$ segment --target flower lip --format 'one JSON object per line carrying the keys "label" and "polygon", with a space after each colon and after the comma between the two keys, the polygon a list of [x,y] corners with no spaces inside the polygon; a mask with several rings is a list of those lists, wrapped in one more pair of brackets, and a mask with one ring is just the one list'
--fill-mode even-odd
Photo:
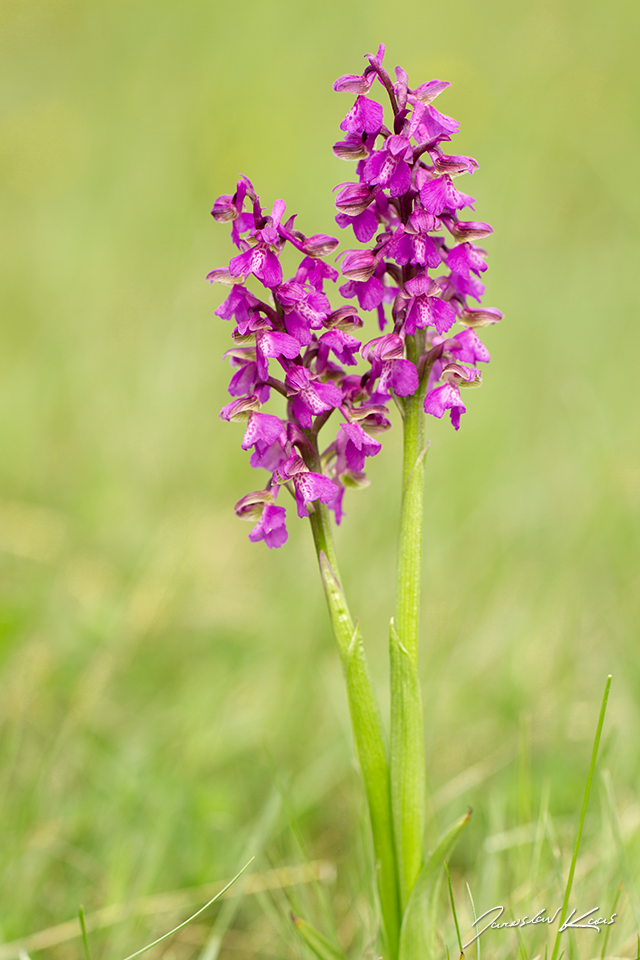
{"label": "flower lip", "polygon": [[424,405],[425,412],[441,419],[446,410],[450,410],[450,417],[454,429],[458,430],[460,425],[460,418],[462,413],[466,412],[466,408],[462,400],[458,389],[455,384],[448,382],[426,394]]}
{"label": "flower lip", "polygon": [[285,508],[266,503],[264,506],[261,517],[258,523],[249,534],[250,542],[256,542],[263,540],[269,549],[278,548],[284,545],[288,538],[285,520],[286,514]]}

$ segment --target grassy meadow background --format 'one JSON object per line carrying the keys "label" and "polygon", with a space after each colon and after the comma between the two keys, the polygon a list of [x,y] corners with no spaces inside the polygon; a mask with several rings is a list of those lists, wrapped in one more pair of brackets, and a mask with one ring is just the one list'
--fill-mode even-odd
{"label": "grassy meadow background", "polygon": [[[331,188],[354,173],[330,151],[352,97],[330,90],[337,75],[362,70],[363,54],[387,43],[387,65],[403,64],[413,85],[435,77],[453,82],[436,106],[462,123],[452,151],[477,157],[481,170],[461,187],[477,198],[476,216],[493,224],[485,303],[502,308],[506,320],[485,335],[493,360],[456,435],[447,422],[429,422],[422,664],[432,814],[431,838],[470,804],[475,815],[451,865],[461,913],[468,919],[467,879],[479,912],[504,902],[509,917],[560,904],[606,673],[614,676],[601,760],[615,795],[615,818],[599,773],[594,785],[572,905],[609,911],[621,879],[626,881],[608,955],[633,956],[640,912],[632,881],[640,851],[638,499],[640,492],[638,365],[640,7],[635,0],[473,0],[325,1],[3,0],[0,4],[1,81],[0,614],[0,942],[9,942],[111,904],[124,904],[121,921],[91,935],[94,956],[119,960],[189,914],[179,897],[145,914],[139,898],[223,880],[255,851],[254,871],[320,859],[325,882],[227,902],[154,952],[174,960],[201,957],[228,956],[303,957],[286,919],[288,903],[329,932],[332,914],[341,943],[357,958],[368,949],[367,842],[340,675],[306,524],[290,522],[290,541],[280,552],[250,544],[232,504],[259,484],[239,446],[242,427],[217,420],[226,397],[229,326],[213,315],[225,291],[205,284],[205,274],[232,254],[227,230],[208,215],[213,201],[246,173],[268,207],[282,196],[306,233],[334,232]],[[384,697],[387,624],[393,608],[395,531],[399,504],[399,431],[391,431],[370,467],[371,487],[349,495],[338,544],[344,578]],[[500,930],[482,938],[485,955],[517,956],[517,934]],[[599,957],[603,936],[582,931],[568,947],[575,958]],[[80,957],[80,940],[66,939],[35,955],[62,960]],[[522,956],[534,956],[534,937],[523,932]],[[444,907],[443,926],[450,950],[456,942]]]}

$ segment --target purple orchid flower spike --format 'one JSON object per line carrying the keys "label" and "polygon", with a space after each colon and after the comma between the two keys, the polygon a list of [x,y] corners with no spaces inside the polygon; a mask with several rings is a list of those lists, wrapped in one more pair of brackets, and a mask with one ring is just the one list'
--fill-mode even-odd
{"label": "purple orchid flower spike", "polygon": [[[460,211],[476,202],[453,183],[455,178],[476,173],[477,160],[442,149],[458,129],[457,121],[434,107],[433,102],[450,84],[435,78],[411,88],[409,75],[398,65],[393,80],[383,65],[385,49],[381,44],[376,54],[367,54],[364,72],[340,76],[333,89],[355,97],[340,126],[344,138],[333,146],[338,158],[357,161],[355,180],[340,183],[335,192],[336,222],[341,229],[352,229],[359,247],[345,250],[336,258],[343,276],[338,293],[355,304],[333,307],[325,288],[337,283],[340,273],[326,260],[339,241],[322,233],[305,235],[295,225],[296,215],[286,220],[285,200],[276,200],[266,214],[250,180],[240,176],[233,193],[218,196],[211,211],[216,222],[230,224],[232,241],[239,250],[227,266],[210,271],[207,279],[232,287],[215,314],[234,323],[232,348],[224,354],[233,369],[228,390],[233,400],[221,410],[221,418],[246,424],[241,448],[251,451],[251,466],[268,472],[265,498],[252,506],[257,522],[250,536],[274,548],[286,542],[285,507],[275,504],[272,491],[284,485],[295,498],[298,515],[308,517],[314,501],[329,506],[340,523],[345,489],[366,486],[365,461],[381,449],[372,435],[390,427],[387,405],[392,398],[403,411],[417,397],[421,409],[440,419],[447,410],[456,430],[465,409],[460,390],[481,383],[477,365],[491,359],[477,332],[503,318],[500,311],[482,306],[486,253],[477,243],[491,234],[493,228],[481,221],[460,220]],[[374,314],[381,334],[363,345],[357,309]],[[287,244],[302,257],[292,277],[284,277],[280,255]],[[385,128],[382,103],[373,95],[382,89],[391,102],[392,129]],[[284,416],[261,410],[277,393],[287,401]],[[329,427],[336,411],[341,411],[346,422]]]}

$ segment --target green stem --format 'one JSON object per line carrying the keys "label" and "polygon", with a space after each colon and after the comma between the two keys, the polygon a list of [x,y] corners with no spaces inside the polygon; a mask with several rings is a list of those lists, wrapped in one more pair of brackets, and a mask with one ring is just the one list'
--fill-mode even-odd
{"label": "green stem", "polygon": [[[390,764],[393,819],[402,912],[404,910],[421,869],[424,855],[425,771],[423,719],[418,670],[418,637],[424,498],[424,466],[425,454],[423,401],[426,389],[426,376],[414,395],[406,399],[404,418],[403,486],[399,537],[396,615],[391,632],[390,651],[391,673],[391,741]],[[407,358],[415,363],[424,349],[424,343],[416,343],[417,337],[408,336],[406,340]]]}
{"label": "green stem", "polygon": [[328,606],[345,676],[350,714],[356,751],[364,783],[371,823],[378,886],[389,960],[397,958],[400,933],[400,917],[388,759],[380,713],[370,677],[358,626],[351,617],[341,585],[327,507],[316,500],[310,519]]}
{"label": "green stem", "polygon": [[[426,388],[426,383],[412,396],[407,398],[405,404],[403,453],[402,494],[398,563],[396,614],[396,629],[412,660],[417,663],[418,630],[422,552],[423,513],[424,505],[424,459],[426,453],[424,435],[424,416],[423,407]],[[418,352],[414,337],[408,336],[406,340],[408,359],[416,362]]]}

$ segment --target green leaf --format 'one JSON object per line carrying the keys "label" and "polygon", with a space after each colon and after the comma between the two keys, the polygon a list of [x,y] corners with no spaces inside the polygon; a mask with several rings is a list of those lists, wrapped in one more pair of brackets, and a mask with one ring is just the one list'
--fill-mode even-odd
{"label": "green leaf", "polygon": [[393,835],[389,770],[380,714],[372,685],[358,623],[356,625],[346,659],[346,679],[349,705],[358,759],[365,786],[370,816],[376,861],[377,880],[390,955],[395,958],[399,934],[400,918],[396,865]]}
{"label": "green leaf", "polygon": [[291,917],[295,926],[307,944],[320,960],[345,960],[344,954],[325,937],[309,923],[303,919],[292,914]]}
{"label": "green leaf", "polygon": [[369,672],[359,626],[353,626],[340,583],[325,553],[321,549],[319,559],[323,582],[344,669],[350,714],[357,757],[364,782],[371,824],[376,865],[376,876],[390,960],[397,956],[400,925],[400,912],[397,873],[394,844],[388,759],[380,713]]}
{"label": "green leaf", "polygon": [[391,720],[390,776],[394,832],[400,891],[401,909],[405,908],[422,867],[424,846],[425,768],[423,717],[421,696],[417,665],[400,640],[392,620],[390,626]]}
{"label": "green leaf", "polygon": [[443,861],[450,856],[471,815],[470,809],[442,837],[435,848],[427,857],[410,897],[403,919],[400,940],[399,960],[431,960],[436,957],[435,924],[436,900],[442,876]]}

